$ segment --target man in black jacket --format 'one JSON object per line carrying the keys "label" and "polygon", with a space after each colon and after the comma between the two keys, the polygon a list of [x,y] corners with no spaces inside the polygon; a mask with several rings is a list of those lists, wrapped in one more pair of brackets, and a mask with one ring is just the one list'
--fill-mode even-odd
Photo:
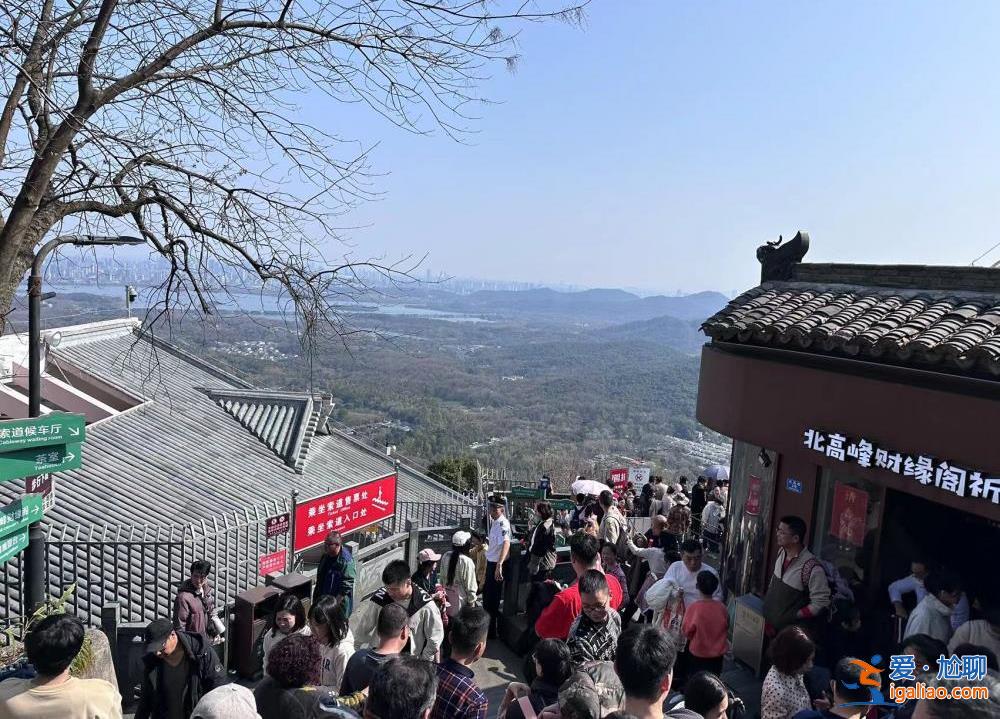
{"label": "man in black jacket", "polygon": [[175,629],[169,619],[156,619],[146,629],[146,647],[143,682],[135,719],[185,719],[190,716],[195,706],[203,695],[227,680],[221,661],[206,636]]}

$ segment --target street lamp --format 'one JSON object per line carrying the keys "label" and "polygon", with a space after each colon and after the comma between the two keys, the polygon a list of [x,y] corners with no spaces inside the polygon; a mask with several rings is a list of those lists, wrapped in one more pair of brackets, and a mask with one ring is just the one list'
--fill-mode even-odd
{"label": "street lamp", "polygon": [[[139,237],[124,236],[68,235],[57,237],[45,243],[35,255],[28,281],[29,315],[28,321],[29,347],[29,418],[39,417],[41,413],[41,381],[40,372],[41,360],[40,313],[42,300],[54,297],[55,293],[42,294],[42,265],[50,252],[60,246],[69,244],[80,247],[103,246],[132,246],[145,244],[145,240]],[[45,542],[40,521],[29,526],[29,542],[24,554],[24,604],[22,608],[26,617],[45,601]]]}

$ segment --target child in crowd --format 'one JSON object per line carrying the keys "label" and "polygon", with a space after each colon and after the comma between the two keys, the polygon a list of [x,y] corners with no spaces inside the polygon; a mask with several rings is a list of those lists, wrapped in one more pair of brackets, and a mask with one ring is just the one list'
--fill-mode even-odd
{"label": "child in crowd", "polygon": [[614,661],[617,642],[621,631],[621,616],[610,607],[610,592],[606,577],[600,570],[592,569],[585,572],[578,580],[582,612],[571,624],[567,641],[573,664],[577,666],[590,661]]}
{"label": "child in crowd", "polygon": [[347,662],[354,651],[354,638],[348,624],[348,619],[342,603],[329,596],[322,596],[309,610],[309,623],[312,635],[317,641],[321,652],[320,686],[340,688]]}
{"label": "child in crowd", "polygon": [[311,631],[306,622],[306,613],[300,598],[288,591],[280,596],[271,617],[269,629],[264,632],[262,642],[265,672],[267,664],[267,658],[274,646],[283,639],[293,634],[311,635]]}
{"label": "child in crowd", "polygon": [[698,600],[688,605],[685,610],[682,629],[688,641],[684,665],[689,674],[704,670],[720,676],[722,670],[724,657],[728,649],[728,615],[725,604],[712,598],[719,585],[718,577],[710,571],[704,570],[696,575],[696,585],[699,595]]}

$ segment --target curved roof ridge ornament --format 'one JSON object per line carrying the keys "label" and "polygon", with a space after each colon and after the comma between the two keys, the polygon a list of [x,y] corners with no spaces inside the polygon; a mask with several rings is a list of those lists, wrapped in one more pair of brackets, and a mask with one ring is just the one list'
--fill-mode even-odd
{"label": "curved roof ridge ornament", "polygon": [[761,282],[776,281],[785,281],[793,279],[795,265],[799,264],[809,249],[809,234],[804,231],[798,231],[792,239],[784,243],[781,235],[776,242],[769,242],[759,247],[756,252],[757,259],[761,264]]}

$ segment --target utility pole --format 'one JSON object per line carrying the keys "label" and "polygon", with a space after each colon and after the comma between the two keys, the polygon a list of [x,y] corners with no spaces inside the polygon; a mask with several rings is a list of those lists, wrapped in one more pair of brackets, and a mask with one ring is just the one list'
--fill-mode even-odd
{"label": "utility pole", "polygon": [[[42,293],[42,270],[44,261],[50,252],[62,245],[70,244],[81,247],[105,245],[144,245],[145,240],[137,237],[119,236],[108,237],[88,235],[59,236],[44,244],[35,255],[28,280],[29,316],[28,331],[29,339],[29,398],[28,407],[29,419],[41,416],[41,304],[43,300],[53,298],[55,293]],[[29,526],[27,547],[24,552],[23,573],[23,605],[21,609],[24,616],[28,616],[45,601],[45,539],[40,521]]]}

